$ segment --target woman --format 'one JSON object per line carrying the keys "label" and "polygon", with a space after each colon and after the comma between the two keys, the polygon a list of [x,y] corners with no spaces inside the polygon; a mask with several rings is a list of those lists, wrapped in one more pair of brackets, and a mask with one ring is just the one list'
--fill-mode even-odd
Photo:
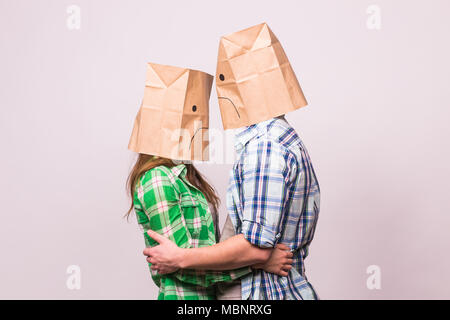
{"label": "woman", "polygon": [[[208,104],[212,81],[212,76],[199,71],[149,63],[144,99],[136,119],[129,145],[129,149],[139,154],[136,162],[130,173],[127,183],[132,202],[127,215],[134,209],[139,224],[143,229],[147,248],[158,244],[148,236],[147,231],[152,230],[175,242],[180,248],[194,248],[214,245],[218,239],[217,232],[217,209],[219,200],[214,190],[196,169],[193,164],[183,164],[185,160],[206,160],[208,143],[200,133],[208,129]],[[224,265],[224,271],[194,270],[180,270],[167,274],[161,274],[150,265],[152,277],[159,289],[158,299],[184,300],[188,299],[199,300],[216,298],[214,284],[221,282],[230,282],[252,272],[248,265],[255,264],[269,272],[276,273],[285,273],[284,269],[289,268],[285,251],[274,249],[269,259],[267,249],[252,248],[246,254],[245,264],[239,263],[231,267]]]}

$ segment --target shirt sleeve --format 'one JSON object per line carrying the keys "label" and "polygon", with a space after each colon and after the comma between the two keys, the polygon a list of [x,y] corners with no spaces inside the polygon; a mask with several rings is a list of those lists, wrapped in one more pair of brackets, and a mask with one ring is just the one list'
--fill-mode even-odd
{"label": "shirt sleeve", "polygon": [[149,237],[146,231],[150,229],[168,238],[182,248],[187,248],[191,247],[192,239],[190,234],[187,229],[185,220],[180,207],[180,196],[174,186],[175,181],[171,181],[171,178],[161,169],[156,168],[147,171],[137,188],[135,195],[137,195],[138,200],[142,207],[142,211],[137,214],[138,222],[143,229],[147,246],[154,246],[159,244]]}
{"label": "shirt sleeve", "polygon": [[283,210],[289,197],[289,188],[291,184],[290,178],[295,168],[295,157],[286,148],[275,142],[265,139],[249,143],[244,151],[242,169],[242,193],[243,213],[242,226],[241,231],[246,239],[253,244],[259,247],[266,248],[274,247],[279,237],[280,224],[282,223],[284,214]]}
{"label": "shirt sleeve", "polygon": [[[175,181],[171,181],[169,176],[162,170],[156,168],[147,172],[143,178],[135,193],[135,209],[138,222],[142,229],[147,247],[152,247],[159,244],[147,235],[146,231],[150,229],[168,238],[182,248],[192,248],[192,239],[186,225],[180,204],[180,197],[174,186]],[[241,277],[251,272],[251,268],[247,267],[229,271],[205,271],[185,269],[168,275],[174,277],[183,282],[204,287],[208,287],[215,283],[232,281]],[[151,269],[153,278],[158,286],[159,284],[161,275]]]}

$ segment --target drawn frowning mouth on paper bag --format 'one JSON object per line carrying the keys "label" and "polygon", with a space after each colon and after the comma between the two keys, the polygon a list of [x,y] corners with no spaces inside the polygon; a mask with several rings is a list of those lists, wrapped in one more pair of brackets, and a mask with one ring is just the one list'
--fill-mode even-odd
{"label": "drawn frowning mouth on paper bag", "polygon": [[226,97],[219,96],[218,99],[224,99],[230,102],[233,106],[237,114],[238,118],[240,118],[240,114],[236,106],[230,98]]}
{"label": "drawn frowning mouth on paper bag", "polygon": [[240,123],[242,115],[241,112],[242,100],[239,93],[239,89],[236,84],[236,82],[232,76],[227,72],[227,68],[221,64],[219,64],[216,77],[216,85],[218,100],[222,117],[222,121],[227,122],[236,123],[234,124]]}
{"label": "drawn frowning mouth on paper bag", "polygon": [[204,132],[201,130],[207,130],[210,128],[206,127],[201,127],[196,130],[195,131],[191,138],[189,146],[189,150],[191,150],[191,147],[194,141],[194,139],[197,134],[197,133],[202,132]]}

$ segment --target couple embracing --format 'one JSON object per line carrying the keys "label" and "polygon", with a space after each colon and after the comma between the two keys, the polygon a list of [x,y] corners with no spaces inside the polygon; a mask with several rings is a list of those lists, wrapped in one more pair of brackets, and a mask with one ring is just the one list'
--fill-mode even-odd
{"label": "couple embracing", "polygon": [[317,294],[306,278],[304,261],[314,234],[320,207],[320,190],[308,153],[297,133],[287,122],[283,115],[307,104],[298,81],[278,40],[267,25],[264,23],[221,38],[215,80],[224,129],[234,129],[236,160],[231,172],[226,198],[228,216],[221,236],[218,230],[218,212],[219,198],[214,189],[195,167],[191,160],[208,160],[209,98],[214,76],[199,71],[149,63],[143,102],[136,118],[129,146],[130,150],[138,153],[138,158],[128,178],[128,187],[133,201],[128,214],[134,210],[145,237],[147,259],[152,277],[159,289],[158,300],[209,300],[213,299],[288,300],[317,299]]}

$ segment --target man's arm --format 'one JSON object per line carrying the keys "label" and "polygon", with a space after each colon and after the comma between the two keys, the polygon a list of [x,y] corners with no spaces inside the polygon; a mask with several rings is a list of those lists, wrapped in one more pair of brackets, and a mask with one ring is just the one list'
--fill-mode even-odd
{"label": "man's arm", "polygon": [[244,157],[241,186],[242,192],[242,202],[243,210],[241,231],[246,239],[252,244],[261,248],[271,248],[276,246],[281,238],[284,227],[284,216],[286,205],[291,197],[290,188],[292,184],[291,177],[296,173],[296,163],[295,156],[279,143],[268,139],[262,139],[260,140],[252,141],[247,145]]}
{"label": "man's arm", "polygon": [[245,239],[243,235],[240,234],[209,247],[195,248],[191,250],[183,250],[182,258],[180,261],[180,267],[185,269],[188,268],[216,270],[236,269],[245,266],[256,264],[263,264],[269,259],[273,248],[267,249],[262,249],[255,246]]}
{"label": "man's arm", "polygon": [[206,247],[183,249],[159,234],[149,230],[147,234],[161,245],[144,249],[144,255],[149,256],[148,261],[153,264],[175,269],[181,268],[184,269],[210,270],[229,270],[239,268],[245,266],[265,263],[270,257],[273,249],[262,249],[255,246],[246,240],[242,234],[237,235],[215,245]]}

